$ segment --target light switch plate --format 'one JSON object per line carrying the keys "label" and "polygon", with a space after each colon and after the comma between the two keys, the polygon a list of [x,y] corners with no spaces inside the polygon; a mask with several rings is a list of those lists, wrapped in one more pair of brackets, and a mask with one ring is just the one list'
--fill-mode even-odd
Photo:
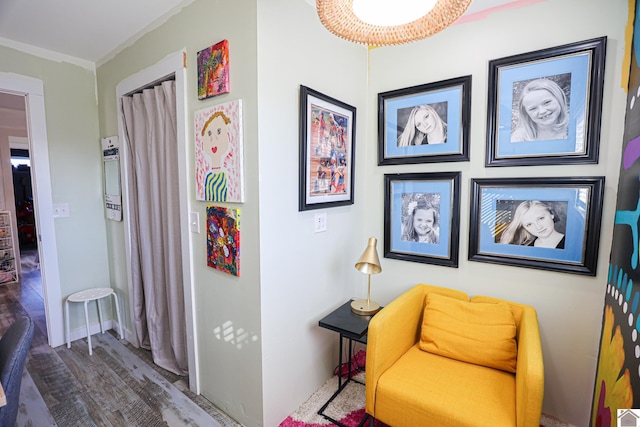
{"label": "light switch plate", "polygon": [[314,219],[314,232],[317,233],[323,232],[327,231],[327,216],[326,212],[324,213],[319,213],[315,214]]}
{"label": "light switch plate", "polygon": [[190,222],[191,232],[194,233],[200,233],[200,226],[199,213],[197,212],[191,212],[190,215]]}

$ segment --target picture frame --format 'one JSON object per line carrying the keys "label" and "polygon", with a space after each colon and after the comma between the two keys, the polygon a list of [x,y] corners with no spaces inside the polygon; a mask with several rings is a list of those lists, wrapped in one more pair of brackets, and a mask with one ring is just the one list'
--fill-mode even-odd
{"label": "picture frame", "polygon": [[488,77],[487,142],[485,163],[487,167],[500,166],[517,166],[598,163],[606,46],[607,36],[501,58],[489,61]]}
{"label": "picture frame", "polygon": [[384,257],[389,258],[458,268],[460,204],[460,172],[427,173],[385,174],[384,218]]}
{"label": "picture frame", "polygon": [[378,165],[416,164],[421,163],[469,161],[469,140],[471,105],[471,90],[472,76],[468,75],[446,80],[384,92],[378,94]]}
{"label": "picture frame", "polygon": [[504,178],[472,179],[469,232],[469,260],[561,272],[595,276],[597,261],[605,177],[539,178]]}
{"label": "picture frame", "polygon": [[226,39],[197,52],[197,70],[198,92],[198,99],[202,100],[230,92],[229,75],[229,43]]}
{"label": "picture frame", "polygon": [[240,261],[241,213],[239,208],[229,208],[221,206],[210,205],[206,207],[207,253],[207,266],[234,276],[240,276]]}
{"label": "picture frame", "polygon": [[299,158],[299,211],[350,205],[354,203],[356,108],[301,84],[300,94],[299,139],[300,143]]}
{"label": "picture frame", "polygon": [[194,136],[196,200],[202,201],[244,203],[244,157],[242,99],[236,99],[194,111]]}

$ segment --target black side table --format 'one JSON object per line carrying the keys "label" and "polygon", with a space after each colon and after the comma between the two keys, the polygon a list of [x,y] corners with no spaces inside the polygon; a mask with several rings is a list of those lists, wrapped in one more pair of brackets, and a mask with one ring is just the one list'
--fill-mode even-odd
{"label": "black side table", "polygon": [[366,344],[367,340],[367,333],[369,322],[373,316],[364,316],[356,314],[351,311],[351,300],[350,300],[319,321],[319,326],[340,333],[339,352],[338,389],[320,409],[317,413],[338,426],[345,427],[342,423],[324,414],[325,410],[329,405],[351,381],[363,384],[351,377],[351,367],[349,366],[348,373],[346,381],[342,382],[343,350],[343,339],[348,339],[349,343],[349,354],[347,363],[351,362],[353,349],[352,345],[354,341]]}

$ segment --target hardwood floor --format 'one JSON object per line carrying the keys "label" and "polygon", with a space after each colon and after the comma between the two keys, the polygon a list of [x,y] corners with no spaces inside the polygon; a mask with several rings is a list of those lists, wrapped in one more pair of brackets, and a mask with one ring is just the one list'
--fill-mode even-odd
{"label": "hardwood floor", "polygon": [[39,280],[39,271],[24,273],[22,283],[0,285],[0,334],[4,332],[17,317],[30,315],[36,324],[32,345],[26,363],[21,390],[20,403],[17,425],[38,427],[53,426],[67,427],[76,426],[210,426],[235,427],[240,426],[203,397],[194,395],[188,388],[188,378],[179,377],[152,364],[150,353],[141,349],[136,349],[127,343],[119,341],[113,331],[92,336],[93,356],[88,355],[86,338],[73,342],[70,350],[63,346],[53,349],[47,343],[43,300]]}

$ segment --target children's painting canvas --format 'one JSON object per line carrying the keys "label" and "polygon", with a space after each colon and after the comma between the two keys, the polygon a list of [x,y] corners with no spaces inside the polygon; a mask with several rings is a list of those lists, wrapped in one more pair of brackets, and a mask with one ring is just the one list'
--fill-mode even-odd
{"label": "children's painting canvas", "polygon": [[229,57],[228,40],[224,40],[198,52],[197,57],[198,79],[198,99],[204,99],[208,98],[229,92]]}
{"label": "children's painting canvas", "polygon": [[235,276],[240,276],[240,210],[238,209],[213,206],[207,206],[207,264],[208,266]]}
{"label": "children's painting canvas", "polygon": [[240,99],[222,104],[198,110],[194,113],[195,129],[195,150],[196,194],[197,200],[217,202],[244,202],[243,144],[242,125],[242,104]]}

